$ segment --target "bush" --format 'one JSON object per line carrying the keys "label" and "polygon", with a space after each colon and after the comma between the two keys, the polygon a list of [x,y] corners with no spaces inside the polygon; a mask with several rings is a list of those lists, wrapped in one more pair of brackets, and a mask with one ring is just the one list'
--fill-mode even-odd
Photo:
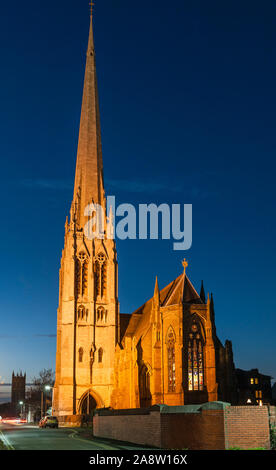
{"label": "bush", "polygon": [[1,439],[0,440],[0,451],[3,450],[8,450]]}
{"label": "bush", "polygon": [[272,450],[276,450],[276,426],[271,426],[270,430],[270,434],[271,448]]}

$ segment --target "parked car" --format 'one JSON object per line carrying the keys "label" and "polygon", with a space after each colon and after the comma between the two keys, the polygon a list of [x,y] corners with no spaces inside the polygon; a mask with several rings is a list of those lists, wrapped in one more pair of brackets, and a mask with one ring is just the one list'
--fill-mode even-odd
{"label": "parked car", "polygon": [[58,421],[56,417],[54,416],[45,416],[40,420],[39,425],[40,428],[45,428],[49,427],[54,428],[58,428]]}

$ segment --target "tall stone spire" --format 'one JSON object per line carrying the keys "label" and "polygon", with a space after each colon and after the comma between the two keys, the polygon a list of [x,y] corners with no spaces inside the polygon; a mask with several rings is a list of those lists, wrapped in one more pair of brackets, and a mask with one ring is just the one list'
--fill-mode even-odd
{"label": "tall stone spire", "polygon": [[155,288],[154,292],[153,301],[154,299],[154,303],[158,308],[160,305],[160,293],[158,281],[158,277],[156,276]]}
{"label": "tall stone spire", "polygon": [[[56,378],[53,396],[53,412],[59,416],[69,416],[79,414],[89,414],[93,407],[110,407],[114,380],[114,358],[116,346],[120,337],[120,320],[118,296],[118,265],[115,239],[106,236],[89,238],[85,229],[88,219],[84,210],[93,202],[102,206],[105,215],[104,228],[107,229],[106,206],[103,182],[103,171],[100,124],[92,17],[91,14],[82,104],[73,202],[71,208],[71,219],[69,224],[66,220],[64,247],[61,258],[59,300],[57,324]],[[93,210],[89,207],[88,213],[94,218]]]}
{"label": "tall stone spire", "polygon": [[205,304],[206,302],[206,298],[204,286],[203,279],[202,281],[200,295],[200,297],[203,303]]}
{"label": "tall stone spire", "polygon": [[73,203],[78,215],[77,221],[81,229],[87,221],[84,215],[85,208],[92,202],[99,204],[105,208],[105,202],[103,178],[103,170],[100,119],[97,80],[96,72],[95,53],[93,31],[92,10],[91,9],[90,26],[86,64],[83,93],[78,146]]}

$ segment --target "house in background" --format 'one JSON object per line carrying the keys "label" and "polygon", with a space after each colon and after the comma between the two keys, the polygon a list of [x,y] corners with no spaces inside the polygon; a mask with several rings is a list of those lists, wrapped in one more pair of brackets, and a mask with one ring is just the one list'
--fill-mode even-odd
{"label": "house in background", "polygon": [[253,369],[246,371],[240,369],[236,369],[236,373],[238,392],[238,404],[241,405],[251,404],[253,405],[272,404],[272,393],[271,380],[273,377],[261,374],[258,369]]}

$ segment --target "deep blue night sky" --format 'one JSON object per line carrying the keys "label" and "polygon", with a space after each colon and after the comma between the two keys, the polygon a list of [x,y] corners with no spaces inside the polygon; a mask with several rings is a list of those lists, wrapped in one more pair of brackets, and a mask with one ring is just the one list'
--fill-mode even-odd
{"label": "deep blue night sky", "polygon": [[[203,278],[206,290],[214,293],[217,329],[220,340],[232,339],[236,366],[244,369],[259,368],[261,372],[276,377],[276,352],[275,247],[276,233],[275,210],[275,152],[276,148],[275,129],[276,91],[275,87],[276,3],[271,0],[265,2],[237,0],[226,2],[210,0],[148,0],[144,2],[121,0],[96,0],[94,11],[94,26],[100,99],[106,193],[117,197],[117,203],[193,203],[193,247],[187,252],[173,252],[171,241],[119,241],[117,245],[119,262],[119,298],[122,312],[131,312],[152,296],[156,274],[162,288],[182,272],[181,260],[185,257],[189,260],[188,275],[198,290]],[[26,370],[28,381],[43,368],[55,367],[56,312],[58,301],[58,273],[63,242],[65,218],[69,211],[72,197],[89,18],[88,0],[49,0],[45,2],[13,0],[2,4],[0,22],[1,66],[0,84],[1,228],[0,234],[1,266],[0,381],[10,382],[13,370]]]}

